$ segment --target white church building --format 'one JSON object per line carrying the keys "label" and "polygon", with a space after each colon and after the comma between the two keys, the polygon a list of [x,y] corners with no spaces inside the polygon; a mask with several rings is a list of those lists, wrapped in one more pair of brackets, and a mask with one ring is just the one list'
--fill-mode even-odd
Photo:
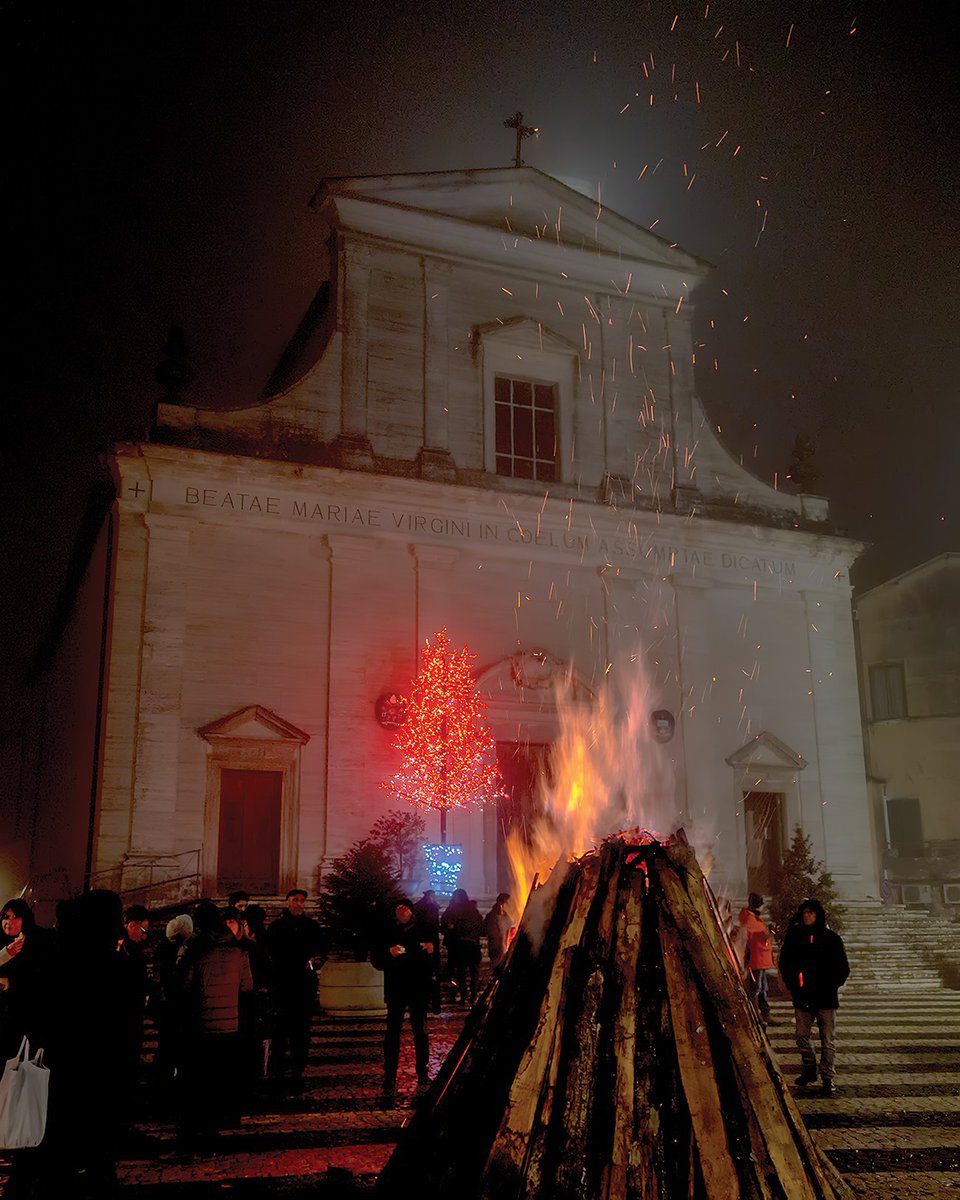
{"label": "white church building", "polygon": [[[864,771],[848,570],[862,546],[833,532],[825,499],[784,493],[750,475],[723,447],[697,397],[692,319],[696,290],[709,265],[532,168],[327,180],[313,201],[324,247],[317,297],[261,402],[228,411],[202,410],[182,401],[160,404],[151,441],[116,446],[110,459],[118,496],[91,866],[100,879],[123,863],[127,884],[140,863],[196,859],[205,892],[278,894],[297,883],[315,893],[326,866],[394,805],[378,784],[398,768],[391,732],[378,721],[378,699],[408,689],[422,644],[442,627],[473,652],[509,795],[497,808],[453,811],[447,837],[463,847],[462,887],[483,898],[504,886],[503,834],[535,804],[535,786],[559,727],[553,681],[569,674],[578,706],[591,706],[612,677],[644,708],[638,734],[672,778],[671,813],[713,851],[715,883],[737,895],[774,889],[781,854],[799,822],[846,898],[878,895]],[[428,815],[427,840],[438,840],[437,817]]]}

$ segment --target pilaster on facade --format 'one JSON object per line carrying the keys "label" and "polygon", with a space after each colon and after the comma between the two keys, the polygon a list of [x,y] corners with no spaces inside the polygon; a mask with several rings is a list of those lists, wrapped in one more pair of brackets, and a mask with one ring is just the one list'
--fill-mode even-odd
{"label": "pilaster on facade", "polygon": [[687,515],[696,511],[700,500],[696,479],[696,443],[699,437],[694,434],[692,348],[692,337],[689,317],[664,312],[663,316],[664,330],[664,341],[669,362],[669,387],[671,418],[671,447],[674,508],[679,515]]}
{"label": "pilaster on facade", "polygon": [[449,439],[449,331],[448,315],[450,282],[453,274],[452,265],[433,258],[422,258],[421,263],[423,295],[423,443],[418,456],[418,469],[422,478],[452,482],[456,477],[456,465],[450,452]]}
{"label": "pilaster on facade", "polygon": [[[142,640],[148,536],[143,514],[139,507],[132,507],[121,500],[118,505],[119,519],[110,631],[110,651],[105,708],[103,760],[98,811],[97,831],[92,868],[95,875],[115,867],[130,848],[142,663]],[[126,470],[129,459],[123,459],[123,491],[128,485]]]}
{"label": "pilaster on facade", "polygon": [[129,854],[146,856],[172,852],[175,848],[183,658],[187,594],[185,581],[192,523],[182,518],[147,513],[144,520],[147,531],[147,578],[143,614],[143,645],[133,805]]}
{"label": "pilaster on facade", "polygon": [[341,409],[340,430],[334,444],[334,451],[339,465],[347,469],[370,469],[373,465],[373,453],[368,430],[367,391],[368,320],[371,262],[370,248],[353,239],[344,239],[339,250],[338,280],[341,292],[338,304],[338,329],[342,338],[341,363]]}
{"label": "pilaster on facade", "polygon": [[874,869],[874,850],[868,812],[863,740],[851,721],[839,725],[825,718],[830,712],[851,711],[858,702],[858,686],[853,645],[853,623],[848,591],[808,590],[803,591],[810,677],[810,701],[817,744],[820,837],[814,839],[816,845],[822,840],[822,855],[842,895],[879,895]]}

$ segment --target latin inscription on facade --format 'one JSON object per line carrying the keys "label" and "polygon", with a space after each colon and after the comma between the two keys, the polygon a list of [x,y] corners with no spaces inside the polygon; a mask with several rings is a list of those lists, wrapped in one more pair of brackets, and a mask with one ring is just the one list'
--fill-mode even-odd
{"label": "latin inscription on facade", "polygon": [[543,528],[539,520],[524,525],[523,520],[500,521],[346,503],[190,485],[175,487],[154,488],[154,500],[197,510],[290,520],[327,528],[356,531],[365,529],[462,542],[530,546],[567,553],[581,560],[599,558],[615,566],[620,563],[654,566],[665,573],[708,571],[751,575],[762,581],[793,582],[797,576],[796,561],[687,545],[677,546],[644,536],[632,525],[623,533],[606,535],[597,531],[581,532],[571,529]]}

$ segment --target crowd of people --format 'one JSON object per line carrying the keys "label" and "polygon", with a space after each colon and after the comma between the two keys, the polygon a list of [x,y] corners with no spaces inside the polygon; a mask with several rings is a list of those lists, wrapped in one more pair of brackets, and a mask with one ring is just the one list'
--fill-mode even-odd
{"label": "crowd of people", "polygon": [[[326,930],[306,912],[307,892],[296,887],[287,894],[283,911],[273,920],[244,892],[233,893],[224,907],[205,899],[166,920],[150,939],[151,915],[142,904],[126,907],[113,891],[91,891],[57,905],[55,930],[39,926],[27,900],[11,898],[0,912],[0,1062],[15,1056],[25,1035],[34,1051],[43,1046],[50,1076],[47,1132],[40,1148],[15,1152],[5,1197],[71,1196],[81,1184],[91,1195],[108,1195],[116,1185],[116,1162],[134,1112],[147,1016],[154,1022],[157,1037],[151,1079],[175,1117],[178,1149],[187,1153],[213,1143],[220,1131],[237,1126],[245,1103],[264,1082],[295,1092],[303,1089],[318,976],[327,954]],[[402,1023],[408,1010],[413,1028],[418,1079],[422,1086],[428,1081],[427,1009],[439,1011],[442,978],[454,981],[459,1005],[476,999],[483,935],[494,965],[503,956],[510,927],[504,892],[485,919],[463,890],[457,890],[443,913],[432,890],[415,903],[401,899],[384,927],[373,958],[383,969],[388,1020],[384,1048],[384,1093],[394,1094]]]}
{"label": "crowd of people", "polygon": [[[306,911],[307,892],[296,887],[288,893],[282,914],[267,924],[265,911],[244,892],[234,893],[225,908],[207,900],[168,919],[150,957],[146,951],[151,916],[141,904],[123,909],[115,892],[91,891],[57,905],[56,930],[39,927],[27,901],[11,898],[0,911],[0,1061],[14,1057],[24,1036],[34,1050],[42,1046],[51,1071],[47,1131],[41,1147],[16,1152],[5,1197],[71,1196],[79,1179],[91,1195],[108,1195],[116,1184],[116,1162],[133,1110],[148,1013],[158,1033],[153,1070],[176,1115],[178,1147],[187,1152],[212,1142],[221,1130],[236,1126],[250,1092],[269,1077],[295,1092],[303,1087],[319,970],[328,952],[325,931]],[[501,893],[485,917],[463,889],[456,890],[444,911],[430,889],[417,902],[398,897],[372,956],[383,972],[386,1009],[383,1091],[386,1104],[394,1101],[402,1025],[409,1013],[419,1087],[429,1084],[428,1010],[440,1011],[442,981],[453,984],[455,1005],[473,1004],[477,996],[483,939],[494,970],[505,956],[512,927],[508,893]],[[819,1067],[812,1043],[814,1025],[820,1038],[819,1072],[824,1096],[834,1096],[838,991],[850,973],[841,937],[827,927],[823,906],[811,898],[799,905],[779,953],[779,974],[792,998],[802,1070],[796,1082],[801,1088],[816,1082]],[[772,937],[762,914],[764,898],[752,892],[731,932],[748,991],[764,1024],[771,1020],[767,991],[774,964]]]}
{"label": "crowd of people", "polygon": [[11,1059],[26,1036],[33,1050],[42,1047],[51,1073],[46,1133],[40,1147],[15,1152],[5,1197],[108,1195],[116,1187],[116,1160],[127,1132],[138,1082],[147,1014],[155,1020],[158,1044],[152,1070],[175,1114],[178,1147],[185,1152],[202,1147],[224,1129],[238,1124],[243,1102],[268,1072],[294,1090],[302,1088],[318,970],[325,957],[326,937],[320,925],[305,913],[306,891],[293,888],[281,915],[267,925],[265,911],[244,893],[234,894],[225,908],[206,900],[168,920],[151,956],[146,953],[151,914],[140,904],[123,909],[118,894],[93,890],[57,905],[55,930],[38,926],[28,902],[15,897],[0,910],[0,1056]]}

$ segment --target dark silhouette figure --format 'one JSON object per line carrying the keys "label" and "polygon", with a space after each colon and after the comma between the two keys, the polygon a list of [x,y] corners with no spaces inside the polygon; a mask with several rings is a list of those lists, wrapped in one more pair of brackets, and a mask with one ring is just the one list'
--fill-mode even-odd
{"label": "dark silhouette figure", "polygon": [[428,1066],[429,1046],[425,1025],[426,1009],[431,985],[434,942],[429,929],[419,921],[409,900],[401,899],[397,903],[380,947],[374,957],[374,964],[384,971],[384,996],[387,1009],[387,1024],[384,1045],[384,1094],[389,1103],[395,1093],[401,1031],[405,1013],[409,1011],[414,1043],[418,1085],[425,1086],[429,1081]]}
{"label": "dark silhouette figure", "polygon": [[509,935],[512,924],[510,915],[506,909],[506,905],[510,898],[510,894],[501,892],[498,896],[492,908],[485,918],[484,923],[488,947],[488,956],[492,965],[496,966],[505,955],[509,939]]}
{"label": "dark silhouette figure", "polygon": [[811,1041],[813,1023],[817,1024],[820,1041],[820,1070],[823,1096],[835,1096],[835,1033],[836,1011],[839,1006],[838,991],[849,976],[849,966],[843,942],[839,935],[827,927],[824,909],[818,900],[808,899],[802,902],[789,927],[781,949],[779,967],[781,976],[792,997],[795,1012],[796,1042],[801,1054],[802,1070],[796,1081],[799,1087],[817,1082],[817,1062]]}
{"label": "dark silhouette figure", "polygon": [[316,972],[321,968],[326,957],[326,937],[319,923],[305,914],[306,891],[292,888],[286,897],[287,909],[267,927],[265,941],[274,969],[277,1021],[273,1071],[278,1076],[282,1076],[286,1070],[285,1055],[289,1053],[289,1065],[294,1089],[301,1088],[308,1057],[310,1025],[316,1003],[317,987]]}
{"label": "dark silhouette figure", "polygon": [[436,892],[432,889],[427,889],[413,907],[414,913],[422,928],[428,932],[434,948],[431,967],[430,1005],[432,1012],[437,1013],[441,1012],[441,977],[440,940],[440,907],[436,899]]}
{"label": "dark silhouette figure", "polygon": [[194,916],[195,934],[185,943],[177,964],[188,1013],[188,1029],[184,1047],[177,1142],[188,1151],[217,1136],[222,1129],[239,1124],[239,1086],[240,1072],[239,1009],[241,993],[252,990],[252,977],[248,958],[224,922],[222,913],[210,901],[198,905]]}
{"label": "dark silhouette figure", "polygon": [[444,934],[450,968],[458,989],[458,1000],[459,1004],[473,1003],[476,997],[481,957],[481,938],[484,932],[484,921],[477,908],[476,901],[470,899],[464,889],[456,889],[453,894],[450,902],[441,919],[441,928]]}

